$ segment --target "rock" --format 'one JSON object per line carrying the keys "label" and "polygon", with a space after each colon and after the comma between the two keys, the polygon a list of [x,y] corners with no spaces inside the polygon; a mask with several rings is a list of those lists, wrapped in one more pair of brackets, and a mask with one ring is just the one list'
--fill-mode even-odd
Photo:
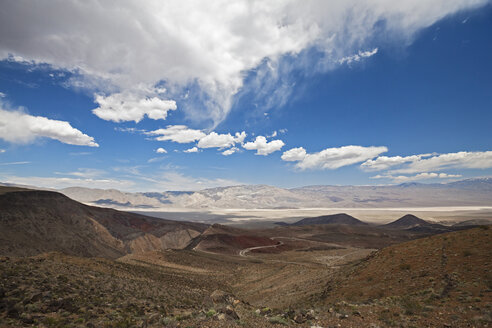
{"label": "rock", "polygon": [[227,319],[234,320],[239,320],[239,316],[238,315],[230,305],[228,305],[224,308],[218,310],[221,314],[225,314]]}
{"label": "rock", "polygon": [[297,323],[303,323],[307,320],[306,319],[302,314],[299,314],[295,315],[293,320]]}
{"label": "rock", "polygon": [[159,321],[161,317],[162,316],[158,313],[154,313],[150,315],[149,314],[148,320],[147,320],[149,324],[151,324]]}
{"label": "rock", "polygon": [[219,290],[215,290],[210,296],[211,300],[215,303],[228,303],[232,304],[234,300],[234,297],[231,295],[223,291]]}
{"label": "rock", "polygon": [[237,299],[236,298],[233,302],[234,307],[235,306],[238,305],[241,301]]}
{"label": "rock", "polygon": [[22,313],[20,316],[21,319],[23,323],[28,324],[33,324],[34,322],[34,321],[31,315],[30,315],[26,313]]}
{"label": "rock", "polygon": [[314,310],[309,310],[305,315],[306,320],[311,320],[315,319],[315,315]]}
{"label": "rock", "polygon": [[30,303],[34,303],[37,302],[41,300],[43,296],[42,293],[36,293],[32,295],[30,299]]}
{"label": "rock", "polygon": [[217,317],[217,319],[223,321],[221,320],[226,320],[226,315],[224,313],[220,313]]}
{"label": "rock", "polygon": [[261,314],[261,310],[260,309],[256,309],[255,312],[255,314],[260,315]]}
{"label": "rock", "polygon": [[293,320],[296,314],[294,310],[291,309],[285,313],[284,317],[289,319]]}

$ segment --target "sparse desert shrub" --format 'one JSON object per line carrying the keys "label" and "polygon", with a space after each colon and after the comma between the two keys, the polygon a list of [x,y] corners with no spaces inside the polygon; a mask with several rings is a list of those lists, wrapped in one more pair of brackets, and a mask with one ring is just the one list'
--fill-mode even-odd
{"label": "sparse desert shrub", "polygon": [[401,306],[403,307],[405,315],[415,315],[421,312],[422,310],[422,305],[416,300],[409,297],[403,297],[401,300]]}
{"label": "sparse desert shrub", "polygon": [[269,320],[270,323],[275,324],[288,325],[289,323],[285,318],[278,316],[273,316],[275,317],[271,317]]}
{"label": "sparse desert shrub", "polygon": [[213,317],[216,313],[217,312],[213,309],[210,309],[207,313],[206,311],[206,316],[210,318],[211,317]]}

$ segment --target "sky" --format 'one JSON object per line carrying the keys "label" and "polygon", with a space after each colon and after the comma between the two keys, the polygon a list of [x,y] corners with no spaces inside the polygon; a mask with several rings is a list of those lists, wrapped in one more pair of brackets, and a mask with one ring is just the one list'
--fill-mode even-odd
{"label": "sky", "polygon": [[19,0],[0,3],[0,182],[60,189],[73,186],[134,191],[192,190],[242,184],[264,184],[287,188],[311,185],[380,185],[412,182],[441,183],[467,178],[492,176],[492,0],[392,0],[296,1],[96,1],[50,0],[37,2]]}

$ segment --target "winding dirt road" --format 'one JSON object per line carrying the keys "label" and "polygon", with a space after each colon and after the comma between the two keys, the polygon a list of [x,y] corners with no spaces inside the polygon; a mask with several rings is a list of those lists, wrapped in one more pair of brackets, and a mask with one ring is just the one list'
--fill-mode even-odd
{"label": "winding dirt road", "polygon": [[276,248],[276,247],[284,245],[285,244],[281,241],[280,241],[275,245],[263,246],[259,246],[247,248],[240,251],[239,254],[240,256],[245,257],[246,257],[246,253],[247,253],[253,250],[267,248]]}

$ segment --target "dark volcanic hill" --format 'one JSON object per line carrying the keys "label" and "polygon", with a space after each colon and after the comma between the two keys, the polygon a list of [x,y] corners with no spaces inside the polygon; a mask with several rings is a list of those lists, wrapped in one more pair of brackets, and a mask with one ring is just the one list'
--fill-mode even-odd
{"label": "dark volcanic hill", "polygon": [[33,190],[19,191],[9,188],[0,188],[0,255],[32,255],[49,251],[58,251],[71,255],[116,258],[129,253],[135,253],[159,249],[186,247],[192,238],[196,237],[208,227],[204,224],[174,221],[147,217],[142,215],[84,205],[56,192]]}
{"label": "dark volcanic hill", "polygon": [[367,225],[367,223],[361,221],[347,214],[343,213],[338,213],[340,214],[326,215],[317,217],[307,218],[301,220],[292,224],[292,225],[297,226],[307,225],[328,224],[333,224],[356,225]]}
{"label": "dark volcanic hill", "polygon": [[399,229],[403,230],[418,227],[432,226],[433,224],[417,217],[411,214],[407,214],[402,217],[390,223],[383,225],[379,227],[390,229]]}

